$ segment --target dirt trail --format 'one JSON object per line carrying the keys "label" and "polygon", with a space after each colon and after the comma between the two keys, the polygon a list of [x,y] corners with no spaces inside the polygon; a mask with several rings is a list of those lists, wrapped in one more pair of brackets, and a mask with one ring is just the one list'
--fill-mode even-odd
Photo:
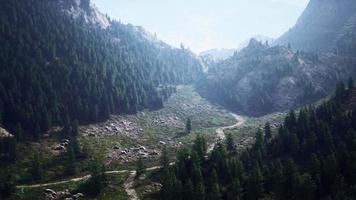
{"label": "dirt trail", "polygon": [[[54,182],[41,184],[27,185],[20,185],[15,187],[19,189],[26,188],[34,188],[45,187],[52,186],[56,185],[63,184],[71,182],[76,182],[88,180],[91,176],[92,175],[85,175],[85,176],[74,178],[66,180]],[[120,174],[130,172],[127,170],[122,170],[120,171],[110,171],[104,172],[107,174]]]}
{"label": "dirt trail", "polygon": [[[127,173],[129,172],[130,174],[126,181],[124,182],[124,186],[125,190],[129,197],[129,200],[139,200],[139,198],[134,187],[134,180],[136,175],[136,171],[122,170],[120,171],[108,171],[104,173],[109,174],[118,174]],[[217,142],[224,140],[226,136],[224,132],[226,130],[235,128],[242,125],[243,124],[245,120],[240,116],[233,113],[229,113],[237,120],[235,124],[230,126],[222,127],[216,129],[216,141],[212,144],[210,145],[208,149],[208,153],[212,151],[214,148]],[[19,189],[30,188],[34,188],[45,187],[72,182],[76,182],[83,181],[88,179],[92,176],[90,175],[86,175],[81,177],[56,182],[40,184],[28,185],[23,185],[17,186],[15,187]],[[156,170],[160,168],[160,166],[155,166],[153,167],[147,168],[146,171],[152,171]],[[170,165],[174,165],[174,161],[173,163],[170,163]]]}
{"label": "dirt trail", "polygon": [[242,125],[245,121],[243,117],[235,114],[233,113],[229,113],[236,119],[236,123],[233,125],[228,126],[224,127],[217,128],[216,131],[216,141],[210,145],[208,149],[208,153],[212,151],[217,143],[217,142],[225,140],[226,136],[224,132],[226,130],[233,129]]}
{"label": "dirt trail", "polygon": [[124,187],[127,194],[129,198],[129,200],[139,200],[138,196],[134,187],[134,180],[136,176],[136,171],[131,171],[129,176],[127,180],[124,183]]}

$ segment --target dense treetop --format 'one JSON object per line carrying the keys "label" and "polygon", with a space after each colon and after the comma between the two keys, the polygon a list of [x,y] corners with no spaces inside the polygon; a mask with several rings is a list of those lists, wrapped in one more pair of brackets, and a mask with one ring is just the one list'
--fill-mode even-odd
{"label": "dense treetop", "polygon": [[78,119],[81,123],[106,119],[112,113],[122,113],[133,112],[145,108],[156,108],[162,105],[162,99],[172,92],[169,85],[191,83],[200,72],[201,68],[200,64],[188,50],[175,49],[151,37],[140,28],[111,21],[111,26],[106,29],[90,25],[74,19],[60,10],[56,0],[15,0],[2,2],[0,6],[0,118],[5,126],[16,133],[23,129],[33,133],[33,137],[38,137],[40,132],[54,125],[64,124],[69,120]]}
{"label": "dense treetop", "polygon": [[230,139],[226,142],[226,146],[222,144],[217,145],[209,157],[205,158],[200,152],[205,152],[204,138],[198,137],[191,151],[185,149],[179,152],[175,166],[166,166],[162,171],[163,188],[161,192],[162,199],[199,199],[203,200],[234,199],[246,199],[250,200],[263,199],[303,199],[307,200],[320,199],[354,199],[356,190],[356,158],[356,109],[355,100],[356,92],[353,88],[353,82],[349,81],[349,89],[345,89],[344,83],[338,84],[335,96],[330,100],[317,107],[312,106],[302,109],[298,112],[291,111],[285,119],[284,124],[280,126],[276,136],[271,137],[270,128],[268,122],[264,128],[257,131],[254,145],[246,151],[237,153],[234,149]]}

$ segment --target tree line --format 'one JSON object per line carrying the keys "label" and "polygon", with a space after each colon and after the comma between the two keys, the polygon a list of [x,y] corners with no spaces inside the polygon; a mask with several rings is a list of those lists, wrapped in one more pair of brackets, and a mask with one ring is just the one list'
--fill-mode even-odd
{"label": "tree line", "polygon": [[205,139],[199,135],[191,150],[182,149],[178,154],[175,166],[169,166],[164,153],[162,160],[163,168],[161,174],[161,179],[163,186],[160,195],[162,199],[174,200],[187,199],[212,200],[225,199],[229,200],[244,199],[252,200],[261,199],[303,199],[307,200],[320,199],[330,200],[335,199],[354,199],[356,192],[356,111],[354,99],[356,93],[351,78],[347,88],[344,83],[339,83],[334,96],[328,101],[318,106],[310,106],[302,109],[298,112],[292,111],[286,116],[284,122],[278,129],[276,134],[272,135],[271,127],[268,123],[257,131],[254,145],[242,152],[237,152],[232,137],[228,136],[226,142],[218,144],[209,156],[205,157],[206,147]]}
{"label": "tree line", "polygon": [[133,113],[144,108],[156,109],[162,106],[162,101],[175,90],[164,85],[170,85],[191,83],[200,74],[201,68],[200,64],[187,49],[176,49],[158,41],[151,41],[140,28],[111,21],[112,25],[106,30],[91,26],[68,16],[58,9],[58,1],[36,0],[14,0],[1,3],[0,10],[0,122],[13,133],[22,137],[38,139],[42,132],[55,125],[64,125],[67,120],[72,121],[76,119],[81,123],[87,123],[107,119],[110,114],[125,113]]}

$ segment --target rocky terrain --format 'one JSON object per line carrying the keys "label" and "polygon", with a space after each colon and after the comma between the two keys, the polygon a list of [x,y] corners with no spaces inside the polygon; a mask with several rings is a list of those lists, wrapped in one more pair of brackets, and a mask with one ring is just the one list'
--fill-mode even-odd
{"label": "rocky terrain", "polygon": [[61,8],[64,13],[76,19],[82,20],[85,23],[105,29],[110,26],[110,22],[108,18],[98,10],[91,0],[59,0],[58,3],[59,7]]}
{"label": "rocky terrain", "polygon": [[217,63],[215,67],[209,70],[204,79],[202,79],[198,85],[199,90],[202,95],[210,99],[223,105],[231,110],[245,114],[258,116],[270,113],[276,111],[283,111],[313,102],[330,94],[334,89],[335,81],[346,79],[351,75],[355,74],[355,70],[353,66],[356,60],[332,54],[313,54],[295,51],[289,48],[281,46],[277,46],[271,47],[252,39],[248,47],[227,60]]}
{"label": "rocky terrain", "polygon": [[86,126],[82,127],[80,131],[82,135],[86,136],[95,137],[105,136],[116,135],[121,135],[128,136],[133,138],[137,138],[143,133],[143,129],[138,124],[134,122],[119,116],[112,116],[110,119],[102,123],[97,124],[93,124]]}
{"label": "rocky terrain", "polygon": [[355,44],[356,18],[356,5],[354,0],[311,0],[305,11],[303,13],[294,27],[287,32],[278,39],[276,40],[275,45],[291,45],[293,49],[314,52],[331,52],[343,47],[337,46],[346,43],[348,47],[353,46],[349,43],[353,40],[353,45]]}
{"label": "rocky terrain", "polygon": [[5,137],[12,137],[14,136],[5,129],[1,127],[1,123],[0,126],[0,138]]}

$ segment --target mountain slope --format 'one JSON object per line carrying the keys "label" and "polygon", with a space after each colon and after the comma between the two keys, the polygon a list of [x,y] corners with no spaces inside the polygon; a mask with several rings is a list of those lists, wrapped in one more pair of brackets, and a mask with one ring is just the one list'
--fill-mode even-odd
{"label": "mountain slope", "polygon": [[105,23],[110,22],[109,26],[102,26],[101,21],[104,16],[92,7],[89,0],[27,0],[4,1],[0,6],[0,117],[0,122],[16,134],[23,129],[38,137],[40,132],[54,125],[60,125],[76,119],[83,123],[106,119],[112,113],[122,113],[133,112],[145,108],[156,108],[162,106],[162,99],[166,98],[172,91],[168,85],[190,83],[202,72],[200,63],[191,52],[173,48],[151,37],[141,28],[130,25],[124,25],[106,18]]}
{"label": "mountain slope", "polygon": [[289,43],[294,49],[312,52],[326,52],[335,51],[337,44],[344,43],[345,36],[351,37],[355,38],[356,24],[356,2],[353,0],[311,0],[303,13],[294,27],[276,40],[275,44],[287,46]]}
{"label": "mountain slope", "polygon": [[229,59],[218,63],[212,68],[198,84],[197,87],[202,95],[234,111],[250,115],[261,115],[276,111],[281,111],[300,106],[314,101],[329,94],[333,90],[335,82],[339,80],[355,73],[355,69],[352,69],[354,61],[333,55],[319,55],[294,51],[283,46],[270,47],[252,39],[247,47]]}
{"label": "mountain slope", "polygon": [[356,173],[356,111],[355,102],[356,92],[354,88],[346,90],[340,83],[334,97],[317,107],[310,107],[302,109],[298,114],[292,111],[286,116],[284,123],[278,127],[272,129],[268,122],[265,126],[264,131],[261,129],[257,130],[254,145],[242,152],[237,151],[231,134],[225,143],[218,144],[209,156],[204,157],[205,144],[204,138],[198,137],[191,151],[181,150],[178,154],[174,168],[166,164],[161,174],[163,187],[161,191],[161,199],[171,200],[176,199],[192,199],[197,196],[202,196],[211,199],[241,199],[245,200],[260,199],[297,199],[314,200],[337,199],[350,200],[355,198]]}
{"label": "mountain slope", "polygon": [[272,44],[274,41],[275,40],[269,37],[260,35],[256,35],[251,38],[244,41],[235,49],[213,49],[201,52],[199,55],[199,56],[216,62],[219,61],[224,60],[232,56],[236,52],[238,52],[247,47],[249,43],[252,38],[264,44],[267,43]]}

